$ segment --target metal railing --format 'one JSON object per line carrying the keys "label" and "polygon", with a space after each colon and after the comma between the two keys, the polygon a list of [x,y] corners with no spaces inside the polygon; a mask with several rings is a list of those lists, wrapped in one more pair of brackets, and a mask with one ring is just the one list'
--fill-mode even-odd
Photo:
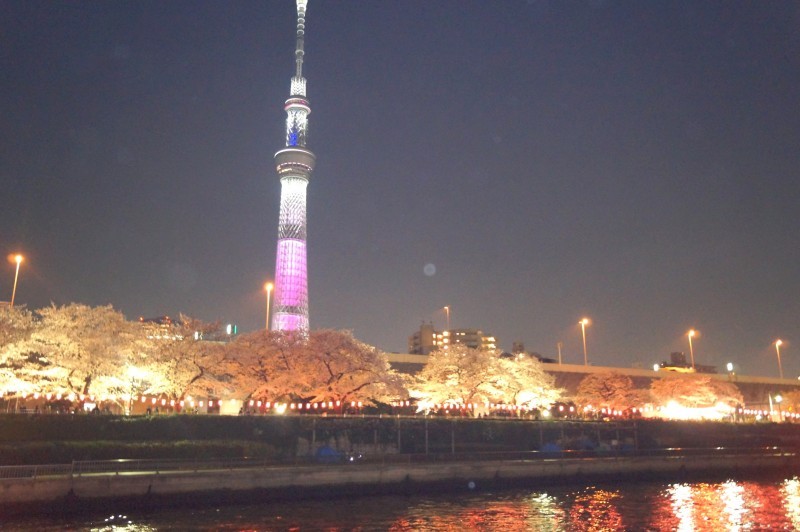
{"label": "metal railing", "polygon": [[218,470],[248,469],[308,466],[358,466],[363,464],[382,465],[408,465],[430,463],[500,461],[507,462],[569,460],[614,460],[647,457],[681,458],[690,457],[728,457],[735,458],[745,456],[797,457],[798,450],[773,447],[747,448],[671,448],[634,450],[622,449],[598,452],[569,450],[557,451],[485,452],[362,455],[355,453],[343,453],[333,456],[300,456],[285,460],[241,459],[194,460],[131,459],[84,461],[76,461],[66,464],[0,466],[0,479],[33,479],[45,477],[75,477],[99,475],[182,473],[196,473]]}

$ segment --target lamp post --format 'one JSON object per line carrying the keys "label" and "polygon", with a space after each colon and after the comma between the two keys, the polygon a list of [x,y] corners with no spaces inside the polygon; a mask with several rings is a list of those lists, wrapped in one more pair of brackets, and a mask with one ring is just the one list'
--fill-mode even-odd
{"label": "lamp post", "polygon": [[583,344],[584,364],[586,366],[588,366],[588,356],[587,352],[586,333],[585,328],[590,322],[589,318],[583,318],[579,323],[581,326]]}
{"label": "lamp post", "polygon": [[450,307],[448,306],[444,306],[443,308],[445,311],[446,315],[446,319],[447,331],[450,331]]}
{"label": "lamp post", "polygon": [[777,355],[777,359],[779,368],[779,374],[781,379],[783,379],[783,375],[781,359],[780,354],[780,346],[784,343],[779,339],[775,341],[775,346]]}
{"label": "lamp post", "polygon": [[697,335],[696,330],[692,329],[687,333],[688,341],[689,341],[690,353],[691,363],[692,369],[695,369],[695,364],[693,351],[693,347],[692,338]]}
{"label": "lamp post", "polygon": [[273,284],[271,282],[267,282],[264,286],[266,293],[266,319],[265,324],[266,322],[265,328],[268,332],[270,329],[269,319],[270,317],[270,305],[271,293],[273,288]]}
{"label": "lamp post", "polygon": [[17,285],[19,273],[20,265],[24,258],[21,254],[14,255],[14,260],[16,263],[16,269],[11,299],[10,303],[10,307],[13,308],[14,304]]}

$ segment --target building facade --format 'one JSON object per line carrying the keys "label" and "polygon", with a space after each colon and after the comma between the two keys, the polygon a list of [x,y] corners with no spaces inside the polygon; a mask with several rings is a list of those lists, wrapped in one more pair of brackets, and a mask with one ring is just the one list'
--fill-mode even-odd
{"label": "building facade", "polygon": [[311,110],[306,95],[306,80],[303,75],[305,20],[307,0],[296,0],[297,12],[297,23],[295,61],[295,75],[291,78],[290,93],[284,107],[287,114],[285,147],[275,154],[276,169],[281,183],[281,194],[275,276],[274,306],[271,325],[272,330],[294,330],[307,331],[309,327],[309,312],[307,258],[306,189],[315,164],[315,155],[307,148],[308,132],[308,116]]}
{"label": "building facade", "polygon": [[479,329],[454,329],[437,332],[431,323],[423,323],[420,328],[409,337],[408,344],[409,353],[425,355],[437,349],[456,344],[478,349],[494,349],[498,347],[495,337],[485,333]]}

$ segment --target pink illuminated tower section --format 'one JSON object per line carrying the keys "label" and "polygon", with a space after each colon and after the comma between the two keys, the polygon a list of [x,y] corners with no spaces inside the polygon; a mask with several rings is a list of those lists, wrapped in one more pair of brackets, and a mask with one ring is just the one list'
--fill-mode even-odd
{"label": "pink illuminated tower section", "polygon": [[291,80],[290,96],[285,104],[286,118],[286,147],[274,154],[281,185],[281,198],[276,261],[274,309],[271,328],[275,330],[294,331],[307,331],[309,327],[306,224],[306,189],[315,164],[315,155],[306,147],[310,109],[306,94],[306,80],[302,75],[304,52],[304,35],[307,0],[296,0],[297,10],[297,33],[295,57],[296,71]]}

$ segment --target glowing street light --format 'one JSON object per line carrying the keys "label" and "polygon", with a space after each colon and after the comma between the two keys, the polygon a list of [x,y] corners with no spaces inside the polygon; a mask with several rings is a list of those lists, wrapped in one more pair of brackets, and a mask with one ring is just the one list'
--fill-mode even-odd
{"label": "glowing street light", "polygon": [[270,328],[269,317],[270,319],[270,305],[271,293],[273,289],[273,285],[271,282],[267,282],[264,286],[266,293],[266,322],[265,329],[268,331]]}
{"label": "glowing street light", "polygon": [[779,368],[779,374],[781,379],[783,379],[783,374],[780,353],[780,346],[784,343],[779,339],[774,342],[775,346],[777,355],[777,359]]}
{"label": "glowing street light", "polygon": [[584,363],[585,366],[588,366],[588,356],[587,351],[586,334],[585,327],[590,324],[590,320],[588,318],[584,318],[578,323],[581,325],[583,345]]}
{"label": "glowing street light", "polygon": [[15,295],[17,287],[20,265],[24,258],[21,254],[17,254],[12,258],[16,263],[16,269],[11,299],[10,303],[10,307],[13,308],[15,299]]}
{"label": "glowing street light", "polygon": [[690,350],[690,354],[692,369],[696,368],[695,367],[695,364],[693,351],[693,347],[692,338],[696,336],[697,332],[693,329],[691,329],[687,334]]}
{"label": "glowing street light", "polygon": [[443,309],[445,310],[446,316],[447,331],[450,331],[450,307],[448,306],[444,306]]}

